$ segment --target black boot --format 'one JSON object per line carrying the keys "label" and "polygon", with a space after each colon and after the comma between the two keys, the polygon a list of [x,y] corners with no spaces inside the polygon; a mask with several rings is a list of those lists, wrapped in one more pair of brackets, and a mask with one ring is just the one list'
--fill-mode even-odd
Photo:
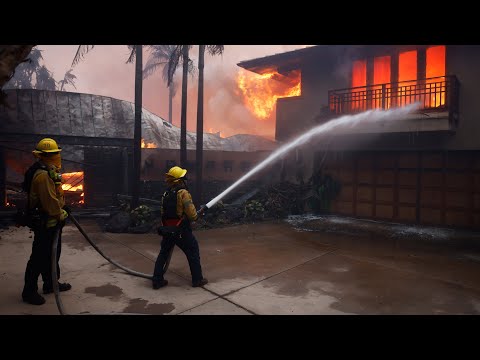
{"label": "black boot", "polygon": [[22,298],[24,302],[34,305],[41,305],[45,303],[45,299],[37,292],[33,292],[35,293],[27,294],[22,294]]}
{"label": "black boot", "polygon": [[[62,292],[70,290],[73,287],[68,283],[59,283],[58,285],[60,293],[61,292]],[[44,294],[48,294],[53,293],[53,287],[43,285],[43,292]]]}
{"label": "black boot", "polygon": [[160,281],[153,281],[152,286],[153,284],[153,289],[155,289],[155,290],[165,286],[168,285],[168,281],[166,280],[162,280]]}
{"label": "black boot", "polygon": [[193,283],[192,284],[193,287],[200,287],[205,285],[209,282],[208,281],[206,278],[202,278],[199,282]]}

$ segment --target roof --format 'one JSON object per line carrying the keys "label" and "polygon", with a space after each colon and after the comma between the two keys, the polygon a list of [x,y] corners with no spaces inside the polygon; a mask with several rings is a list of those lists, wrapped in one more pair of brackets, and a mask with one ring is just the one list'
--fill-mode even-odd
{"label": "roof", "polygon": [[[58,135],[92,137],[99,138],[120,138],[133,139],[134,125],[134,103],[127,101],[97,95],[71,92],[28,89],[19,89],[15,90],[5,90],[8,96],[8,102],[13,105],[11,110],[0,104],[0,133],[10,133],[39,134],[53,136]],[[142,138],[148,143],[154,143],[157,148],[170,149],[180,149],[180,128],[174,126],[158,116],[143,108],[142,113]],[[237,135],[226,138],[222,138],[216,134],[204,133],[204,150],[241,151],[253,151],[272,150],[277,147],[276,142],[254,135]],[[196,133],[187,131],[187,149],[196,149]]]}
{"label": "roof", "polygon": [[315,46],[272,55],[239,62],[237,65],[247,70],[260,74],[262,74],[276,70],[281,73],[282,69],[293,70],[298,69],[302,59],[307,55],[318,50],[322,46]]}
{"label": "roof", "polygon": [[337,57],[343,54],[352,54],[358,50],[368,48],[385,48],[384,45],[317,45],[291,51],[243,61],[239,62],[237,65],[247,70],[260,74],[276,72],[287,77],[292,70],[299,70],[303,61],[309,58],[321,56],[330,56]]}

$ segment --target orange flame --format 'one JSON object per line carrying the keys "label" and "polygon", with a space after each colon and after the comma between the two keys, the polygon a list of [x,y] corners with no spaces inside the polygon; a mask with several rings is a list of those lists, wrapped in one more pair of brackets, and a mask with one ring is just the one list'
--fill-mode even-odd
{"label": "orange flame", "polygon": [[152,143],[146,143],[144,139],[142,139],[141,142],[141,148],[157,148],[156,144]]}
{"label": "orange flame", "polygon": [[282,82],[271,79],[278,73],[273,72],[260,75],[256,74],[240,69],[237,75],[237,85],[243,96],[244,103],[251,113],[255,115],[258,119],[264,120],[269,118],[273,111],[278,98],[297,96],[301,95],[301,83],[299,78],[297,85],[291,86],[285,86]]}
{"label": "orange flame", "polygon": [[430,93],[429,100],[429,105],[432,107],[439,107],[445,104],[445,93],[441,91],[444,86],[446,67],[445,62],[445,56],[446,46],[436,46],[426,49],[426,78],[437,78],[427,81],[426,93]]}
{"label": "orange flame", "polygon": [[[62,184],[62,189],[65,191],[75,192],[76,191],[83,191],[83,179],[84,173],[82,172],[74,172],[70,173],[63,173],[62,175],[62,179],[65,183]],[[71,183],[75,183],[79,181],[82,183],[72,186],[72,184],[68,183],[70,179],[72,179]]]}

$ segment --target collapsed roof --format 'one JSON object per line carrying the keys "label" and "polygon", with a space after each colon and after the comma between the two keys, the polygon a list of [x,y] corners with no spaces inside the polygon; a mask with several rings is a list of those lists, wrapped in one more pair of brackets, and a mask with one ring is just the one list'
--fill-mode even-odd
{"label": "collapsed roof", "polygon": [[[44,134],[50,136],[60,135],[105,138],[121,138],[133,139],[134,125],[134,103],[109,97],[82,93],[28,89],[6,90],[11,109],[0,105],[0,132],[18,134]],[[142,137],[146,143],[153,143],[157,148],[168,149],[180,149],[180,129],[144,108],[142,112]],[[244,134],[235,135],[224,139],[217,134],[204,133],[204,150],[235,151],[269,151],[277,148],[277,143],[260,136]],[[196,133],[187,131],[187,149],[196,149]]]}

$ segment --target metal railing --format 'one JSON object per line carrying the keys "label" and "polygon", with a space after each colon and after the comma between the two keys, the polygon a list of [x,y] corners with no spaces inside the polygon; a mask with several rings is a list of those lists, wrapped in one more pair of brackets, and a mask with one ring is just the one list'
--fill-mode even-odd
{"label": "metal railing", "polygon": [[329,91],[329,105],[330,111],[336,114],[346,114],[360,112],[372,109],[387,109],[404,106],[416,102],[420,102],[422,111],[448,111],[452,113],[458,113],[458,96],[459,84],[456,76],[439,77],[390,83],[351,88],[333,90]]}

